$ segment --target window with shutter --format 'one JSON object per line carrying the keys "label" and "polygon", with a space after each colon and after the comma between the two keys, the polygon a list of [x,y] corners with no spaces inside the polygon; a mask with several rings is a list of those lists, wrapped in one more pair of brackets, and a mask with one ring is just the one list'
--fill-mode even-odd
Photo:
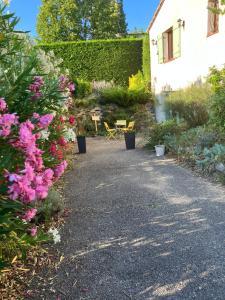
{"label": "window with shutter", "polygon": [[218,0],[209,0],[208,3],[208,36],[212,35],[218,32],[219,30],[219,14],[218,14],[214,11],[217,10],[219,8],[219,4]]}
{"label": "window with shutter", "polygon": [[162,64],[164,61],[164,47],[163,40],[163,36],[161,33],[158,37],[158,44],[157,42],[158,48],[158,60],[159,64]]}
{"label": "window with shutter", "polygon": [[179,25],[175,25],[174,27],[173,25],[173,58],[177,58],[181,56],[181,27]]}
{"label": "window with shutter", "polygon": [[160,64],[168,62],[172,60],[181,56],[181,25],[177,24],[158,36],[158,59]]}

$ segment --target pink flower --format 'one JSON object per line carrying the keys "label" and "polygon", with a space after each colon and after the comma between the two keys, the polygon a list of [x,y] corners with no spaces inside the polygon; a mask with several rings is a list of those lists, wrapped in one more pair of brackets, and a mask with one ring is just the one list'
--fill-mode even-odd
{"label": "pink flower", "polygon": [[34,81],[31,85],[30,83],[28,90],[29,89],[32,94],[33,92],[32,100],[36,100],[42,97],[42,94],[40,90],[43,85],[44,85],[44,82],[42,78],[43,77],[37,76],[35,78],[34,76]]}
{"label": "pink flower", "polygon": [[4,129],[0,130],[0,136],[5,137],[9,136],[11,132],[12,131],[8,128],[2,128]]}
{"label": "pink flower", "polygon": [[46,198],[48,195],[48,187],[43,185],[40,185],[36,187],[36,194],[38,198],[42,200]]}
{"label": "pink flower", "polygon": [[2,111],[6,110],[7,106],[7,105],[4,98],[0,98],[0,111]]}
{"label": "pink flower", "polygon": [[23,215],[21,219],[24,221],[29,222],[36,216],[37,210],[38,209],[32,208],[28,210],[27,210],[24,215]]}
{"label": "pink flower", "polygon": [[71,81],[68,85],[69,90],[72,94],[75,90],[75,84],[72,82]]}
{"label": "pink flower", "polygon": [[60,178],[65,171],[65,170],[67,167],[68,166],[67,161],[64,161],[56,167],[54,171],[54,174],[56,179]]}
{"label": "pink flower", "polygon": [[39,124],[38,124],[40,128],[45,128],[49,126],[52,121],[53,121],[54,117],[52,114],[47,114],[45,115],[40,117],[39,122]]}
{"label": "pink flower", "polygon": [[35,119],[39,119],[40,117],[41,116],[37,113],[33,113],[33,118]]}
{"label": "pink flower", "polygon": [[30,231],[30,235],[33,237],[35,237],[37,234],[37,227],[35,227],[37,226],[33,227],[28,231]]}

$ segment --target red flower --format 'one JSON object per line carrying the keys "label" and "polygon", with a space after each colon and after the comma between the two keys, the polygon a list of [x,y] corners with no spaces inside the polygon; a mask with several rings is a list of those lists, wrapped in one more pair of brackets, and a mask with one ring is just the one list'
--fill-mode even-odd
{"label": "red flower", "polygon": [[69,123],[72,125],[76,124],[75,123],[75,117],[74,116],[70,116],[69,119]]}
{"label": "red flower", "polygon": [[59,149],[58,151],[57,149],[56,156],[58,160],[63,160],[63,154],[62,150]]}
{"label": "red flower", "polygon": [[52,155],[55,155],[57,151],[57,147],[56,147],[55,143],[51,143],[49,150]]}
{"label": "red flower", "polygon": [[62,135],[58,140],[58,144],[62,146],[65,146],[67,143],[64,137]]}
{"label": "red flower", "polygon": [[62,117],[61,115],[59,119],[61,123],[64,123],[64,120],[63,115]]}

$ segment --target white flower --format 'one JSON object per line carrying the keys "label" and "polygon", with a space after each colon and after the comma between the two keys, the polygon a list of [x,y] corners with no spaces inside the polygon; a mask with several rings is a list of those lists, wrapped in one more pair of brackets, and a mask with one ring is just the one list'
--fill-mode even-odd
{"label": "white flower", "polygon": [[74,142],[76,139],[76,135],[73,129],[71,128],[70,128],[64,133],[64,137],[67,142],[71,142],[70,141]]}
{"label": "white flower", "polygon": [[47,130],[42,130],[41,133],[41,139],[46,140],[50,139],[49,138],[50,132],[46,129]]}
{"label": "white flower", "polygon": [[54,244],[60,243],[58,242],[61,242],[61,237],[57,229],[55,228],[56,229],[50,228],[48,232],[50,235],[51,233],[53,238]]}

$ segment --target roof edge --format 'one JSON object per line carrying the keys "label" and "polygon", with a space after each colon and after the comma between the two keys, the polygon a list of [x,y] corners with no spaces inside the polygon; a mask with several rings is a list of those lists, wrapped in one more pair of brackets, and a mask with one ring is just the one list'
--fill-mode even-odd
{"label": "roof edge", "polygon": [[147,29],[147,32],[149,32],[155,21],[165,1],[166,0],[161,0],[154,14],[152,19],[151,20]]}

